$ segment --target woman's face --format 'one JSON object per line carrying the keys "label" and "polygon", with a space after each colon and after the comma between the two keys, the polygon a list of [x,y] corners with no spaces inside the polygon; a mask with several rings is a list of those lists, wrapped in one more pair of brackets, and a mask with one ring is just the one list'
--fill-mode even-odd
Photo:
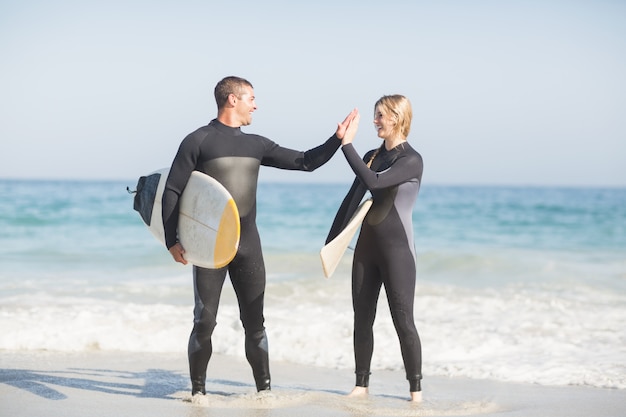
{"label": "woman's face", "polygon": [[385,139],[393,137],[393,130],[396,124],[395,120],[387,114],[385,114],[380,106],[376,106],[375,110],[374,119],[374,125],[377,132],[379,138]]}

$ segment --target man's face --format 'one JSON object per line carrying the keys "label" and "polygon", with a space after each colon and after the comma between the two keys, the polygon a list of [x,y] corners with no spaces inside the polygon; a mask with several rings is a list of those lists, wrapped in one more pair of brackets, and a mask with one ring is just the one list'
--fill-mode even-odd
{"label": "man's face", "polygon": [[242,126],[246,126],[251,124],[252,120],[252,114],[257,108],[255,101],[254,91],[250,86],[246,86],[243,93],[238,97],[235,106],[235,110],[239,121]]}

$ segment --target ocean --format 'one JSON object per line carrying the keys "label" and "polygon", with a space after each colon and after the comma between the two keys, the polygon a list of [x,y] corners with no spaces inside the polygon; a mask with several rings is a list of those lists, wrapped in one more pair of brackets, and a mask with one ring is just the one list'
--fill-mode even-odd
{"label": "ocean", "polygon": [[[459,186],[423,185],[414,210],[417,263],[415,317],[423,348],[423,378],[436,375],[555,385],[582,385],[626,390],[626,189]],[[190,267],[174,263],[166,249],[155,240],[132,207],[134,198],[125,190],[137,181],[62,181],[0,180],[0,350],[81,352],[94,350],[124,352],[169,352],[185,356],[188,336],[192,326],[193,299]],[[258,220],[268,272],[265,313],[271,360],[353,371],[350,271],[351,253],[347,253],[333,277],[325,279],[318,256],[332,219],[350,184],[296,184],[260,183],[258,195]],[[214,352],[243,357],[243,333],[232,287],[226,282],[214,335]],[[383,292],[380,298],[376,324],[373,370],[403,370],[399,347]]]}

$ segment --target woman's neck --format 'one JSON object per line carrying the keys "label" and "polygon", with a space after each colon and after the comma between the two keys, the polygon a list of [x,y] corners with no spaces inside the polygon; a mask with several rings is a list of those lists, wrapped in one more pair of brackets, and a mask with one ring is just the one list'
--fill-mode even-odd
{"label": "woman's neck", "polygon": [[400,137],[402,136],[396,136],[398,137],[389,138],[385,138],[384,141],[386,150],[390,150],[394,148],[400,144],[406,142],[406,138]]}

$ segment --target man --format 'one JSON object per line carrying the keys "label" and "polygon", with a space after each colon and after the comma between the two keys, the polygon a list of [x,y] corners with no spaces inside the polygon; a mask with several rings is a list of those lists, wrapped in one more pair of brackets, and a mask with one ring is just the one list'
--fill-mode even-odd
{"label": "man", "polygon": [[257,109],[253,87],[247,80],[231,76],[223,79],[216,85],[214,93],[218,109],[217,118],[188,135],[182,142],[172,164],[163,195],[162,208],[166,245],[175,261],[185,264],[184,249],[177,240],[177,231],[179,199],[192,172],[198,170],[218,180],[233,196],[239,211],[241,228],[240,245],[236,255],[229,265],[219,269],[193,268],[193,280],[195,301],[194,326],[189,340],[188,353],[192,391],[192,395],[205,394],[206,371],[212,352],[211,336],[215,327],[219,300],[227,271],[238,299],[241,320],[245,331],[245,352],[252,369],[257,391],[271,390],[267,337],[265,332],[263,310],[266,276],[260,241],[256,223],[256,193],[259,169],[261,165],[290,170],[313,171],[328,161],[339,147],[347,126],[356,114],[356,110],[350,113],[343,122],[338,124],[336,133],[323,144],[305,152],[284,148],[262,136],[242,132],[240,128],[251,124],[253,112]]}

